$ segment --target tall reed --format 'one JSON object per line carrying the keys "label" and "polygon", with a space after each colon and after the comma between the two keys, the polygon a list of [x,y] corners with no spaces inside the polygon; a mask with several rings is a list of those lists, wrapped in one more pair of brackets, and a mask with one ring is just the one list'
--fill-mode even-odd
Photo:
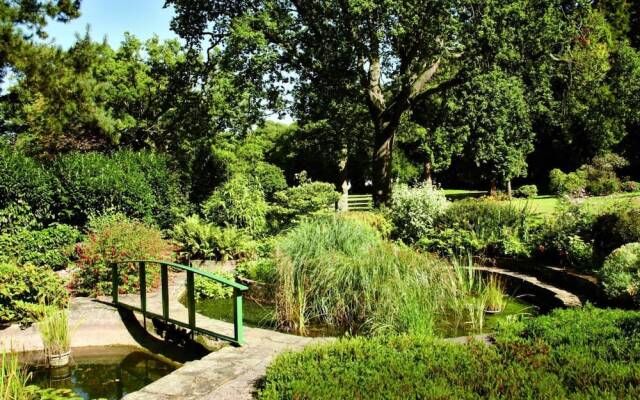
{"label": "tall reed", "polygon": [[0,400],[27,400],[33,398],[32,393],[28,388],[28,380],[30,379],[30,375],[24,367],[20,365],[17,357],[9,353],[2,351],[0,354]]}
{"label": "tall reed", "polygon": [[41,308],[41,318],[37,325],[44,347],[46,355],[56,355],[63,354],[69,351],[70,347],[71,335],[68,320],[67,310],[55,308],[55,307],[43,305]]}

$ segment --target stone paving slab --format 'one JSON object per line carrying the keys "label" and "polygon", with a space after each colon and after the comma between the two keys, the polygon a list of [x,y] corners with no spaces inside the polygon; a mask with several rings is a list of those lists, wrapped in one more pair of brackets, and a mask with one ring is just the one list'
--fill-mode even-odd
{"label": "stone paving slab", "polygon": [[476,266],[475,269],[494,273],[507,276],[513,278],[515,278],[533,285],[552,293],[555,298],[566,307],[578,307],[582,306],[582,302],[578,296],[570,292],[546,283],[533,276],[497,267],[492,267]]}

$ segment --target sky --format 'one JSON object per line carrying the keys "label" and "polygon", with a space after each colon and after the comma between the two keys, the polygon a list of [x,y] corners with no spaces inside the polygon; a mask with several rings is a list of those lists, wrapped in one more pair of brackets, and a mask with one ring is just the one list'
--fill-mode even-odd
{"label": "sky", "polygon": [[89,24],[92,38],[100,41],[106,36],[110,45],[117,47],[122,40],[125,32],[130,32],[140,39],[145,40],[156,34],[162,39],[178,38],[176,34],[170,30],[170,22],[174,14],[172,8],[163,8],[164,0],[82,0],[80,11],[82,16],[67,23],[51,21],[45,29],[49,36],[47,40],[61,46],[66,49],[74,42],[76,33],[83,34]]}

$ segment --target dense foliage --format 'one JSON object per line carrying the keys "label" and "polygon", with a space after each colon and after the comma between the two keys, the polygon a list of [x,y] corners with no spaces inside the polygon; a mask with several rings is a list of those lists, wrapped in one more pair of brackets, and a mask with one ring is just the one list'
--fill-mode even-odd
{"label": "dense foliage", "polygon": [[[129,219],[122,214],[108,214],[103,216],[93,218],[88,222],[86,239],[77,246],[77,262],[72,284],[73,289],[80,294],[100,295],[110,293],[112,285],[112,273],[110,262],[133,260],[172,260],[172,246],[164,240],[160,231],[139,221]],[[122,293],[129,293],[139,289],[139,281],[138,266],[125,263],[119,265],[119,288]],[[146,269],[147,275],[147,285],[150,287],[157,283],[158,269],[151,266]]]}
{"label": "dense foliage", "polygon": [[640,305],[640,243],[630,243],[622,246],[611,253],[605,260],[602,268],[599,272],[605,292],[611,298],[621,300],[633,300],[636,304]]}
{"label": "dense foliage", "polygon": [[38,266],[48,266],[55,270],[60,270],[65,268],[72,262],[75,250],[75,245],[81,238],[81,233],[73,227],[61,224],[54,224],[42,230],[22,230],[12,234],[4,233],[0,234],[0,261],[12,261],[20,265],[29,263]]}
{"label": "dense foliage", "polygon": [[19,266],[12,263],[0,263],[0,322],[33,322],[37,316],[37,312],[42,304],[50,304],[58,306],[66,306],[68,295],[60,278],[51,270],[40,268],[30,264]]}
{"label": "dense foliage", "polygon": [[555,311],[551,315],[529,319],[515,324],[497,336],[497,346],[488,346],[478,342],[463,346],[420,336],[410,336],[344,339],[332,344],[310,347],[301,352],[282,355],[269,367],[259,395],[260,399],[301,398],[330,399],[336,398],[351,399],[366,397],[372,399],[407,398],[454,398],[461,399],[494,398],[527,399],[532,398],[604,398],[633,399],[639,395],[637,371],[640,363],[637,352],[640,315],[636,312],[588,308],[584,309]]}

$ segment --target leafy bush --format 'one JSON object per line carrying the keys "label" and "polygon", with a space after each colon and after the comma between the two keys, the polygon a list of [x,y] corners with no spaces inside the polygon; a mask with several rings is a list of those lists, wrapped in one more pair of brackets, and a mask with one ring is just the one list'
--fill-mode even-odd
{"label": "leafy bush", "polygon": [[254,234],[264,231],[266,227],[266,218],[268,207],[263,191],[248,177],[241,174],[236,174],[231,179],[215,190],[203,205],[203,212],[205,216],[209,221],[219,225],[226,225],[238,228],[245,228],[250,232]]}
{"label": "leafy bush", "polygon": [[531,212],[527,206],[519,207],[511,203],[507,204],[490,199],[467,199],[453,202],[437,220],[433,228],[420,242],[423,248],[436,251],[446,255],[456,254],[463,246],[463,252],[469,251],[475,254],[483,254],[489,256],[512,255],[529,255],[529,236],[534,224]]}
{"label": "leafy bush", "polygon": [[60,191],[63,195],[60,204],[60,213],[63,220],[76,225],[83,225],[90,215],[108,212],[121,212],[129,217],[139,219],[149,223],[154,222],[163,227],[168,227],[180,211],[184,209],[185,202],[182,198],[177,176],[168,169],[167,162],[159,156],[144,152],[134,153],[125,151],[111,156],[95,153],[74,153],[62,156],[54,162],[54,168],[60,182]]}
{"label": "leafy bush", "polygon": [[257,258],[259,259],[245,261],[237,265],[236,270],[237,274],[240,276],[257,282],[271,284],[276,283],[277,279],[277,268],[275,261],[271,258]]}
{"label": "leafy bush", "polygon": [[68,264],[72,262],[75,243],[81,239],[82,235],[76,228],[67,225],[59,224],[54,224],[49,227],[38,231],[23,230],[13,234],[0,234],[0,261],[12,261],[20,265],[28,263],[38,266],[48,266],[55,270],[64,269]]}
{"label": "leafy bush", "polygon": [[326,211],[333,211],[335,202],[340,198],[340,195],[335,189],[333,184],[322,182],[305,182],[297,186],[281,191],[275,193],[270,213],[270,217],[274,226],[278,227],[282,227],[300,220],[304,217]]}
{"label": "leafy bush", "polygon": [[206,222],[196,215],[185,217],[183,221],[175,225],[171,232],[173,239],[177,241],[182,251],[188,254],[189,258],[200,259],[207,259],[216,255],[216,239],[220,229],[212,224]]}
{"label": "leafy bush", "polygon": [[51,270],[44,268],[40,268],[30,264],[19,266],[12,263],[0,263],[0,321],[7,322],[33,322],[37,311],[43,302],[60,307],[65,306],[68,300],[68,295],[60,278]]}
{"label": "leafy bush", "polygon": [[550,192],[560,195],[567,195],[573,197],[578,197],[582,196],[586,193],[587,179],[587,174],[583,171],[570,172],[566,174],[557,168],[550,171]]}
{"label": "leafy bush", "polygon": [[524,185],[520,187],[517,191],[517,195],[527,198],[532,198],[538,195],[538,189],[536,185],[532,184],[530,185]]}
{"label": "leafy bush", "polygon": [[[195,294],[198,299],[215,299],[228,298],[233,295],[233,288],[219,283],[210,279],[200,276],[196,276],[195,282]],[[228,273],[219,273],[215,273],[234,282],[235,279],[233,275]]]}
{"label": "leafy bush", "polygon": [[358,211],[351,211],[340,214],[340,217],[361,222],[375,229],[380,234],[382,238],[388,238],[392,232],[394,227],[393,224],[385,213],[380,212]]}
{"label": "leafy bush", "polygon": [[252,169],[252,174],[267,198],[271,199],[274,193],[283,190],[287,188],[287,182],[282,169],[272,164],[265,162],[256,162]]}
{"label": "leafy bush", "polygon": [[566,203],[553,215],[545,220],[531,240],[536,255],[546,261],[563,265],[587,269],[592,269],[597,264],[593,262],[593,225],[596,217],[582,207]]}
{"label": "leafy bush", "polygon": [[0,210],[0,233],[12,234],[22,230],[35,230],[39,229],[43,226],[42,222],[38,220],[32,211],[30,206],[26,202],[19,200],[18,202],[12,203]]}
{"label": "leafy bush", "polygon": [[231,227],[221,228],[202,220],[199,216],[194,215],[186,218],[180,223],[175,226],[172,232],[172,236],[181,245],[181,250],[191,258],[213,258],[226,260],[229,259],[240,259],[252,257],[256,251],[256,245],[252,238],[245,231]]}
{"label": "leafy bush", "polygon": [[[122,214],[111,214],[92,218],[88,222],[87,238],[77,246],[77,267],[72,284],[74,289],[81,294],[100,295],[111,292],[111,269],[108,262],[115,261],[138,260],[170,260],[172,256],[172,246],[164,240],[160,231],[137,220],[131,220]],[[119,288],[122,293],[136,292],[139,287],[139,278],[137,265],[121,264],[119,268],[120,274]],[[150,287],[156,282],[158,274],[157,268],[149,266],[147,270],[147,283]]]}
{"label": "leafy bush", "polygon": [[593,226],[594,254],[596,261],[600,262],[615,249],[625,244],[640,241],[640,208],[625,208],[605,213],[597,217]]}
{"label": "leafy bush", "polygon": [[179,216],[184,214],[187,210],[188,206],[187,198],[184,193],[181,183],[181,177],[172,167],[169,160],[166,156],[148,151],[135,152],[129,151],[121,151],[114,154],[112,158],[115,162],[124,167],[125,166],[133,172],[139,170],[144,177],[146,182],[150,186],[155,198],[155,203],[152,212],[154,222],[163,228],[167,228],[178,222]]}
{"label": "leafy bush", "polygon": [[393,191],[389,213],[395,227],[395,234],[400,238],[408,242],[414,242],[425,236],[433,227],[436,221],[445,211],[449,204],[443,192],[435,189],[430,185],[419,186],[412,188],[405,185],[397,185]]}
{"label": "leafy bush", "polygon": [[621,188],[623,191],[628,192],[635,192],[640,191],[640,182],[634,181],[626,181],[622,183]]}
{"label": "leafy bush", "polygon": [[39,163],[13,147],[0,144],[0,211],[19,203],[26,204],[34,219],[43,223],[49,221],[54,217],[52,207],[57,198],[57,182],[55,177]]}
{"label": "leafy bush", "polygon": [[465,346],[421,336],[393,336],[369,338],[359,337],[339,340],[330,344],[308,347],[299,352],[286,353],[277,357],[269,367],[258,394],[259,399],[303,398],[324,399],[404,399],[409,398],[432,399],[554,399],[558,398],[581,399],[635,399],[640,395],[637,372],[640,367],[637,347],[640,342],[640,313],[597,309],[589,307],[584,309],[555,311],[551,315],[529,319],[522,323],[512,325],[508,331],[498,335],[496,347],[474,342]]}
{"label": "leafy bush", "polygon": [[631,298],[640,306],[640,243],[629,243],[615,250],[606,258],[603,266],[599,273],[605,293],[611,298],[616,299],[620,299]]}

